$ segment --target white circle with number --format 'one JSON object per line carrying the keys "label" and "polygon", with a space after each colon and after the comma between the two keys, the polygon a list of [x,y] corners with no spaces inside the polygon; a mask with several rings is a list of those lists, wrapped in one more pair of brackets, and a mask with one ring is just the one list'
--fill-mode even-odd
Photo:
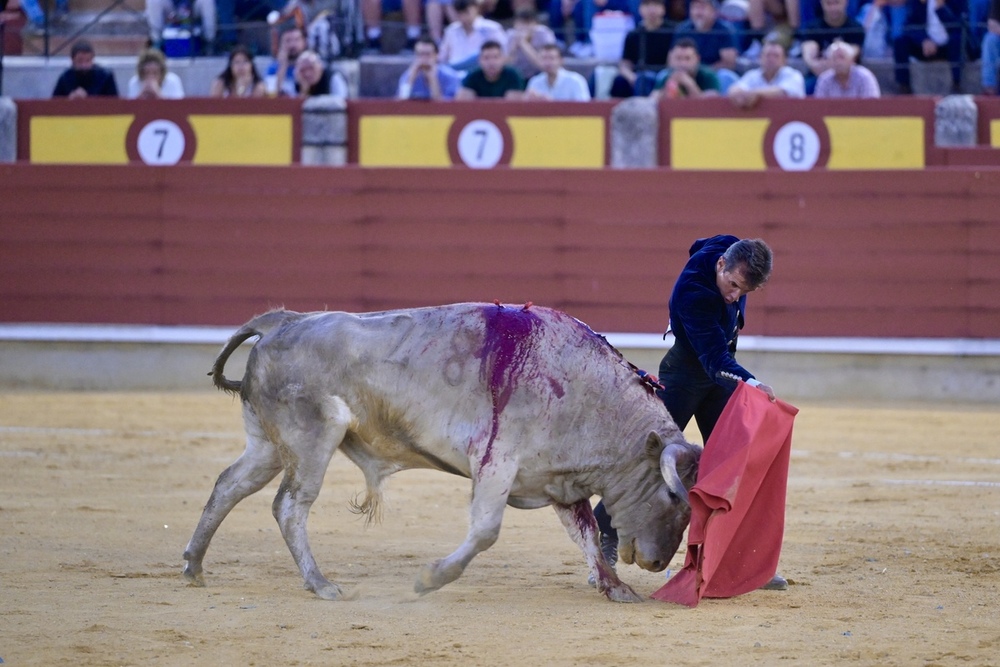
{"label": "white circle with number", "polygon": [[137,143],[137,151],[144,163],[151,165],[176,165],[181,159],[185,149],[185,139],[183,131],[176,123],[168,120],[159,119],[146,124],[138,134]]}
{"label": "white circle with number", "polygon": [[458,137],[457,145],[459,156],[468,167],[474,168],[487,169],[495,167],[501,159],[504,149],[504,138],[502,133],[496,125],[490,121],[479,119],[468,123],[461,131]]}
{"label": "white circle with number", "polygon": [[808,124],[798,121],[792,121],[782,126],[776,134],[773,143],[773,149],[776,160],[779,166],[785,171],[804,171],[812,169],[818,161],[820,152],[820,139],[816,131]]}

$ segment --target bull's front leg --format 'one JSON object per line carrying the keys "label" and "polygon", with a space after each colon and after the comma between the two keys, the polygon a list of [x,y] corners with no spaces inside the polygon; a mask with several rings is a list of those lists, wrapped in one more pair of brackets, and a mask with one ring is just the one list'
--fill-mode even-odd
{"label": "bull's front leg", "polygon": [[612,601],[621,602],[640,602],[644,600],[632,588],[620,580],[615,571],[606,561],[600,549],[598,539],[598,528],[589,500],[585,499],[571,505],[554,504],[553,506],[560,520],[573,540],[580,548],[586,558],[590,572],[594,575],[598,589]]}
{"label": "bull's front leg", "polygon": [[415,584],[414,591],[422,595],[440,588],[458,578],[476,555],[492,546],[498,538],[509,492],[517,473],[517,465],[514,461],[501,463],[495,461],[475,472],[470,512],[470,526],[465,541],[449,556],[431,563],[424,568]]}

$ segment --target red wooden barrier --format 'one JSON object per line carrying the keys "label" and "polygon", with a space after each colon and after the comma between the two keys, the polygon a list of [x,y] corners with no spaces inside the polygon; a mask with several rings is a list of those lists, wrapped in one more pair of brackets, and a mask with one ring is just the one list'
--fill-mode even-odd
{"label": "red wooden barrier", "polygon": [[910,172],[745,173],[645,171],[440,170],[192,167],[157,168],[0,165],[0,320],[11,322],[71,322],[232,325],[268,308],[372,310],[468,300],[532,301],[566,310],[601,331],[659,332],[666,326],[668,293],[694,238],[723,232],[765,238],[775,250],[775,274],[765,289],[753,296],[749,333],[770,335],[996,337],[1000,318],[1000,223],[995,216],[1000,170],[930,170]]}

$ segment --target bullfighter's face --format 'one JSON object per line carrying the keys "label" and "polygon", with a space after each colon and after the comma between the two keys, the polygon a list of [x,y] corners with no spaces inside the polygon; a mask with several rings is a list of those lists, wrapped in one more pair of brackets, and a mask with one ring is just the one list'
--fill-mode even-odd
{"label": "bullfighter's face", "polygon": [[717,262],[716,269],[717,286],[722,296],[728,305],[734,303],[741,297],[753,291],[754,290],[748,288],[748,284],[743,274],[743,268],[740,266],[736,266],[731,270],[726,270],[725,261],[721,256]]}

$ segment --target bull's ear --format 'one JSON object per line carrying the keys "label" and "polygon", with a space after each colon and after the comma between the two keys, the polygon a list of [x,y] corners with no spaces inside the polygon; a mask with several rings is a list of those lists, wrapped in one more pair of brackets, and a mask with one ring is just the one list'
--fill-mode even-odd
{"label": "bull's ear", "polygon": [[660,467],[660,456],[664,448],[664,444],[658,433],[654,431],[652,431],[648,434],[645,447],[647,456],[654,466]]}

